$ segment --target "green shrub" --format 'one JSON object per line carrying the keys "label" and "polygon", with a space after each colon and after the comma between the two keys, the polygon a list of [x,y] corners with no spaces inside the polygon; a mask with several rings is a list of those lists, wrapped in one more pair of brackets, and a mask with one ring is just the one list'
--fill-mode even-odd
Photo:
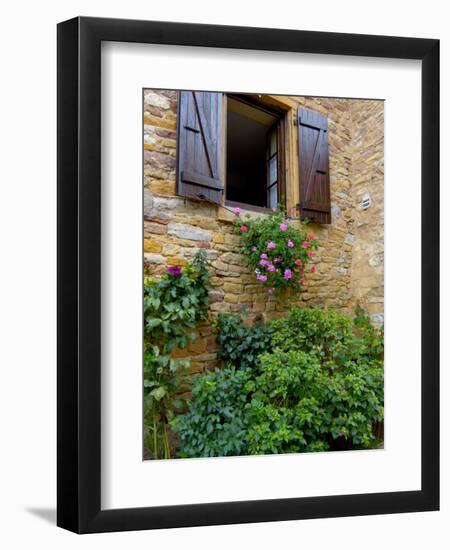
{"label": "green shrub", "polygon": [[239,316],[225,314],[219,321],[221,349],[221,356],[234,364],[223,369],[197,376],[188,413],[173,419],[172,426],[179,433],[181,446],[179,456],[215,456],[323,451],[333,449],[338,441],[345,441],[355,448],[371,448],[375,441],[372,432],[372,422],[383,419],[384,382],[383,373],[383,345],[382,332],[372,327],[361,314],[354,321],[335,311],[293,308],[288,317],[272,322],[269,331],[267,325],[244,326]]}
{"label": "green shrub", "polygon": [[324,424],[324,412],[320,410],[321,395],[326,384],[326,378],[321,371],[320,363],[315,357],[303,352],[293,351],[287,353],[276,351],[261,357],[261,374],[255,379],[252,400],[246,412],[249,426],[247,437],[249,454],[289,453],[306,451],[311,443],[320,439]]}
{"label": "green shrub", "polygon": [[238,314],[219,314],[217,321],[219,349],[218,353],[218,357],[227,363],[231,363],[238,368],[256,368],[259,364],[259,355],[270,350],[273,331],[271,325],[258,322],[250,326],[245,325],[242,316]]}
{"label": "green shrub", "polygon": [[372,326],[368,318],[360,313],[353,321],[348,317],[336,311],[317,308],[305,308],[293,307],[287,317],[273,321],[272,325],[274,332],[272,343],[273,347],[284,351],[295,350],[304,351],[318,356],[320,360],[330,365],[345,365],[347,361],[358,361],[382,364],[384,351],[383,344],[383,333]]}
{"label": "green shrub", "polygon": [[248,434],[248,448],[250,454],[282,453],[324,450],[332,448],[333,441],[342,438],[350,440],[355,447],[368,448],[373,444],[372,421],[383,419],[383,370],[377,366],[369,366],[350,361],[341,367],[330,368],[321,363],[316,354],[299,351],[284,352],[277,349],[261,357],[261,374],[256,378],[252,400],[247,412],[249,429]]}
{"label": "green shrub", "polygon": [[248,369],[237,370],[232,366],[197,376],[193,386],[189,410],[186,414],[171,418],[171,428],[179,435],[180,445],[179,457],[208,457],[247,454],[246,435],[248,427],[245,412],[250,393],[249,383],[252,372]]}
{"label": "green shrub", "polygon": [[333,310],[324,310],[317,308],[305,308],[293,307],[288,316],[274,321],[272,325],[274,330],[273,346],[285,351],[296,350],[315,354],[322,360],[329,360],[334,357],[338,357],[341,352],[348,352],[348,345],[354,339],[352,321],[347,317]]}

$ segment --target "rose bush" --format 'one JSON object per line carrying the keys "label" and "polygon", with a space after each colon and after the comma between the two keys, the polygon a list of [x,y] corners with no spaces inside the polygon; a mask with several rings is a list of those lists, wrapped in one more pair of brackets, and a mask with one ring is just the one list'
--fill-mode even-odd
{"label": "rose bush", "polygon": [[[251,219],[249,215],[242,219],[240,209],[236,208],[235,232],[240,235],[243,243],[242,251],[255,273],[255,278],[265,286],[270,294],[278,290],[292,289],[299,291],[305,281],[305,276],[308,270],[308,264],[312,259],[318,247],[316,236],[307,230],[307,222],[298,222],[292,223],[281,210],[274,210],[267,215],[256,219]],[[317,268],[314,264],[308,271],[316,272]]]}

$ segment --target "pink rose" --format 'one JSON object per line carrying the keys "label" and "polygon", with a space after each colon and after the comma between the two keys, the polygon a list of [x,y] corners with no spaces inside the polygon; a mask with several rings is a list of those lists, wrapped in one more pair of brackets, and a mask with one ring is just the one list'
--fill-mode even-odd
{"label": "pink rose", "polygon": [[309,248],[310,244],[308,241],[305,241],[302,243],[302,247],[305,248]]}
{"label": "pink rose", "polygon": [[272,249],[276,248],[276,243],[275,243],[271,241],[270,241],[267,243],[267,247],[268,249]]}
{"label": "pink rose", "polygon": [[314,273],[316,273],[317,269],[317,268],[314,264],[311,268],[311,272]]}
{"label": "pink rose", "polygon": [[295,262],[295,263],[297,266],[301,266],[302,265],[302,261],[301,259],[297,259]]}
{"label": "pink rose", "polygon": [[313,252],[312,251],[308,251],[307,253],[309,257],[313,257]]}
{"label": "pink rose", "polygon": [[248,231],[248,227],[246,225],[242,225],[240,228],[240,229],[242,232],[246,232]]}
{"label": "pink rose", "polygon": [[288,240],[287,245],[289,248],[293,248],[295,246],[293,242],[290,240]]}
{"label": "pink rose", "polygon": [[279,229],[282,231],[286,231],[288,229],[288,225],[285,221],[284,223],[280,224]]}
{"label": "pink rose", "polygon": [[311,240],[312,240],[316,238],[314,234],[312,233],[308,233],[307,236],[308,239]]}

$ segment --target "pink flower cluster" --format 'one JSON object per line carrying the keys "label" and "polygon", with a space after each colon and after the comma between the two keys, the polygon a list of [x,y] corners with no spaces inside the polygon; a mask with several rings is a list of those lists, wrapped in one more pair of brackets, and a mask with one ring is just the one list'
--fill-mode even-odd
{"label": "pink flower cluster", "polygon": [[[304,276],[308,259],[313,257],[313,251],[316,246],[316,236],[312,233],[307,233],[303,241],[298,242],[294,233],[290,233],[289,220],[284,217],[277,217],[277,222],[273,239],[252,245],[250,249],[252,254],[252,262],[256,263],[255,275],[257,280],[267,284],[269,296],[275,292],[275,286],[291,284],[296,285],[303,285],[305,281]],[[240,233],[244,234],[253,230],[253,226],[245,224],[239,217],[242,211],[237,206],[234,211],[238,219],[236,225]],[[317,269],[314,264],[311,268],[311,273],[316,273]],[[264,252],[260,254],[261,246],[265,248]],[[248,235],[241,235],[248,240]],[[283,235],[286,231],[289,234]]]}

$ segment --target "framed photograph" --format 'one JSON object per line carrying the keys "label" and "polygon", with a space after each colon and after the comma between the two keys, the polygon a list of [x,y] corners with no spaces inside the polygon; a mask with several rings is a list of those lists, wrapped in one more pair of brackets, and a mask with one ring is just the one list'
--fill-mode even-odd
{"label": "framed photograph", "polygon": [[83,533],[438,510],[439,504],[439,40],[81,17],[58,24],[58,526]]}

